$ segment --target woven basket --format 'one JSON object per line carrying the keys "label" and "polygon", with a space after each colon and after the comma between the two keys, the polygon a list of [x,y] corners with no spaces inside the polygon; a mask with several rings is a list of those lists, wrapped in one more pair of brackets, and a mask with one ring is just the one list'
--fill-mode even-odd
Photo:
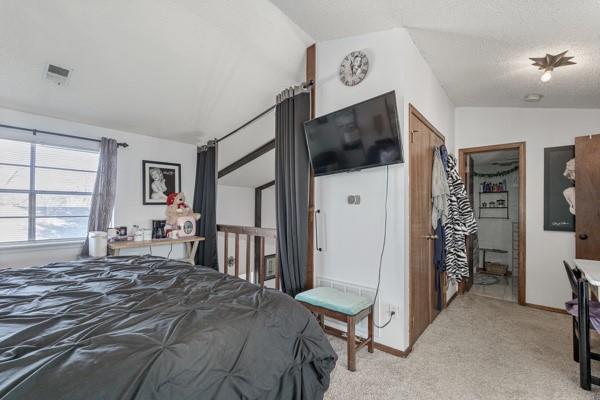
{"label": "woven basket", "polygon": [[485,272],[489,274],[498,275],[504,276],[506,273],[508,269],[508,265],[492,262],[486,262],[485,268]]}

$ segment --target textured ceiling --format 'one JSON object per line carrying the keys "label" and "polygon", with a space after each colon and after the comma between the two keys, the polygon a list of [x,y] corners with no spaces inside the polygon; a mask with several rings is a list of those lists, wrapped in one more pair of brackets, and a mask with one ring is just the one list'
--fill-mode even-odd
{"label": "textured ceiling", "polygon": [[[196,143],[199,136],[220,137],[273,104],[276,93],[285,87],[303,80],[305,49],[313,41],[275,6],[266,0],[243,1],[239,0],[104,0],[100,1],[46,0],[0,0],[0,107],[8,108],[181,141]],[[60,87],[42,79],[46,62],[74,69],[69,86]]]}
{"label": "textured ceiling", "polygon": [[[339,0],[271,0],[305,31],[318,41],[328,40],[398,27],[407,28],[413,40],[456,106],[576,107],[583,108],[600,108],[600,0],[419,0],[383,0],[375,1]],[[577,65],[557,69],[550,83],[542,84],[539,80],[540,72],[530,65],[529,57],[539,57],[549,53],[558,53],[568,49]],[[522,98],[528,93],[539,93],[545,95],[540,103],[525,103]]]}

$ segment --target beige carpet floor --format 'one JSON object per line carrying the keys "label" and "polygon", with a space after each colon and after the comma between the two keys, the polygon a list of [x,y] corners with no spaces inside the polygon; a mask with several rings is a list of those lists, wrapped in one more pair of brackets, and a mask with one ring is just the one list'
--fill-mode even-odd
{"label": "beige carpet floor", "polygon": [[[345,342],[340,339],[329,337],[340,358],[332,375],[330,388],[325,396],[325,400],[372,399],[434,399],[438,400],[505,399],[575,400],[582,399],[600,399],[600,389],[595,387],[591,393],[583,390],[578,387],[578,364],[572,361],[570,328],[571,320],[568,316],[516,305],[512,303],[473,295],[459,297],[442,313],[419,339],[408,358],[398,358],[376,350],[374,354],[370,354],[364,349],[357,354],[357,372],[349,372],[346,368]],[[600,363],[593,361],[592,368],[600,376]]]}

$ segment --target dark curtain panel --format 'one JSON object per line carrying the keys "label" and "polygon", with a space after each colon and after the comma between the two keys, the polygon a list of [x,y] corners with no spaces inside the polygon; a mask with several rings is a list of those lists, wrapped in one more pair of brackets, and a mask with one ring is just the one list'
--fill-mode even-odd
{"label": "dark curtain panel", "polygon": [[[100,142],[99,161],[95,183],[91,203],[88,225],[88,232],[97,231],[106,232],[112,219],[116,193],[117,167],[117,161],[118,145],[116,140],[103,137]],[[89,241],[87,236],[84,245],[81,251],[81,256],[89,256]]]}
{"label": "dark curtain panel", "polygon": [[279,257],[281,265],[282,288],[284,292],[294,296],[305,288],[307,274],[308,212],[309,159],[303,124],[310,117],[310,96],[307,92],[294,95],[292,88],[279,95],[276,110],[276,209]]}
{"label": "dark curtain panel", "polygon": [[198,249],[195,260],[196,264],[212,268],[218,271],[217,238],[216,208],[217,186],[217,145],[215,141],[211,141],[208,145],[199,148],[197,156],[197,161],[196,180],[193,207],[193,211],[201,213],[201,217],[197,224],[197,235],[205,237],[205,241],[199,243]]}

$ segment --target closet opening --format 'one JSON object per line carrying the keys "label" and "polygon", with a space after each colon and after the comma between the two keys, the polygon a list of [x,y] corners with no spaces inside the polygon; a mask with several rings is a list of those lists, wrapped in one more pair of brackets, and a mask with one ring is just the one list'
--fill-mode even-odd
{"label": "closet opening", "polygon": [[470,272],[470,278],[461,283],[459,290],[463,293],[469,291],[474,294],[514,302],[525,306],[525,143],[505,144],[463,149],[459,149],[459,166],[478,226],[478,233],[467,238],[467,255]]}

